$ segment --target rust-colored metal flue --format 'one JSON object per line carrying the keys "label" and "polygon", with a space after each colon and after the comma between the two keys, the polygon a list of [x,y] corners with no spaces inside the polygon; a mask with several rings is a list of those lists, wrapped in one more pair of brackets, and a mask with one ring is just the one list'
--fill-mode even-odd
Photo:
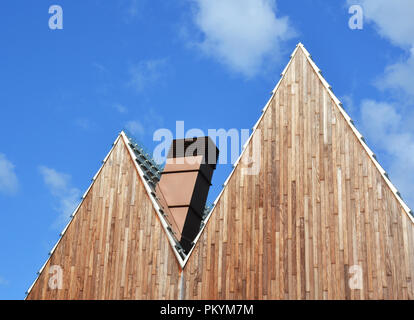
{"label": "rust-colored metal flue", "polygon": [[208,137],[198,137],[200,138],[181,139],[173,140],[171,147],[168,154],[166,164],[157,187],[156,191],[159,195],[166,203],[172,216],[168,218],[175,234],[183,248],[187,253],[191,249],[194,239],[199,231],[210,186],[213,173],[216,167],[219,152],[213,141]]}

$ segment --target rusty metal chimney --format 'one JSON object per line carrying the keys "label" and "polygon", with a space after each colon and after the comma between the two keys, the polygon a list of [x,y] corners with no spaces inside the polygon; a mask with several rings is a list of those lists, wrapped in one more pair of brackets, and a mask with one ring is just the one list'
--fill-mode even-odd
{"label": "rusty metal chimney", "polygon": [[176,236],[186,253],[192,248],[194,238],[195,238],[200,230],[201,223],[213,173],[216,167],[219,152],[213,141],[208,137],[197,137],[199,138],[181,139],[173,140],[167,158],[166,164],[156,190],[165,207],[166,205],[171,216],[169,221]]}

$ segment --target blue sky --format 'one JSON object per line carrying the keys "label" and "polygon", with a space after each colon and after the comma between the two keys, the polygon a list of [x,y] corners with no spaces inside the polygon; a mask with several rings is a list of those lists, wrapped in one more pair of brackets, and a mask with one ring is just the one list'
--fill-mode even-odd
{"label": "blue sky", "polygon": [[[413,187],[414,175],[414,80],[414,3],[410,0],[311,1],[295,0],[181,0],[177,1],[121,0],[105,1],[91,0],[19,1],[5,0],[0,2],[0,241],[0,299],[22,299],[59,235],[72,210],[89,184],[120,130],[128,129],[151,150],[155,147],[153,132],[161,127],[175,131],[176,120],[185,121],[185,129],[250,129],[256,122],[295,46],[299,41],[304,44],[372,149],[409,206],[414,207]],[[365,12],[363,30],[351,30],[348,26],[350,4],[360,4]],[[231,169],[231,165],[222,165],[216,170],[209,200],[214,201]],[[52,30],[48,28],[49,6],[57,4],[63,8],[63,30]]]}

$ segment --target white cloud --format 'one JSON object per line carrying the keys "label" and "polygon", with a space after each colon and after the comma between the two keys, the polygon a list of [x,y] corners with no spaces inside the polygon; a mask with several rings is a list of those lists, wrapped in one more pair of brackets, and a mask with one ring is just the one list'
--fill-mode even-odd
{"label": "white cloud", "polygon": [[361,118],[363,130],[367,137],[368,142],[372,142],[378,150],[384,152],[389,158],[389,173],[393,183],[398,187],[402,195],[413,208],[414,204],[414,192],[412,183],[414,180],[414,132],[405,129],[404,123],[405,119],[394,104],[379,102],[372,100],[364,100],[361,104]]}
{"label": "white cloud", "polygon": [[39,166],[39,171],[43,178],[44,182],[53,196],[57,199],[58,205],[54,209],[60,214],[54,222],[52,226],[57,229],[61,228],[69,221],[69,217],[79,203],[80,201],[80,190],[71,186],[71,179],[70,175],[63,173],[58,172],[54,169],[43,166]]}
{"label": "white cloud", "polygon": [[141,112],[139,120],[132,120],[127,122],[124,127],[128,132],[137,137],[140,138],[147,134],[152,135],[153,132],[163,127],[164,125],[164,119],[161,115],[156,112],[154,108],[148,107],[145,112]]}
{"label": "white cloud", "polygon": [[93,62],[92,65],[95,69],[96,68],[99,72],[104,73],[108,72],[107,68],[103,65],[97,62]]}
{"label": "white cloud", "polygon": [[410,0],[347,0],[348,4],[359,4],[363,6],[364,17],[369,21],[374,22],[378,32],[380,35],[390,40],[394,44],[398,46],[409,48],[414,44],[414,18],[413,20],[414,12],[414,1]]}
{"label": "white cloud", "polygon": [[123,114],[128,112],[128,109],[123,105],[119,103],[115,103],[117,104],[114,104],[114,107],[118,112]]}
{"label": "white cloud", "polygon": [[[385,73],[376,83],[379,88],[384,89],[390,89],[395,90],[399,93],[401,92],[406,94],[410,98],[414,98],[414,80],[413,82],[414,74],[414,46],[410,51],[410,56],[406,61],[398,62],[386,67]],[[414,28],[413,31],[414,34]]]}
{"label": "white cloud", "polygon": [[8,195],[15,195],[18,189],[18,180],[14,170],[15,166],[7,159],[5,155],[0,153],[0,193],[2,193]]}
{"label": "white cloud", "polygon": [[147,113],[143,116],[143,118],[146,124],[146,127],[151,127],[149,128],[157,129],[164,125],[164,118],[158,113],[157,113],[155,109],[150,107],[150,108],[147,109]]}
{"label": "white cloud", "polygon": [[145,12],[146,0],[121,0],[120,3],[122,13],[124,22],[129,24],[130,23],[134,21],[135,19],[143,17]]}
{"label": "white cloud", "polygon": [[127,11],[128,15],[132,18],[132,17],[136,17],[138,13],[139,6],[138,4],[138,0],[130,0],[129,7],[128,5]]}
{"label": "white cloud", "polygon": [[414,207],[414,195],[412,181],[414,181],[414,131],[409,125],[409,119],[413,116],[412,111],[406,108],[411,102],[409,98],[414,98],[414,81],[412,81],[414,72],[414,0],[347,0],[347,4],[360,4],[363,8],[364,17],[368,23],[373,23],[379,35],[388,40],[394,45],[403,49],[408,55],[408,59],[397,61],[385,68],[385,72],[376,82],[377,87],[383,90],[389,90],[397,92],[393,97],[396,101],[390,102],[384,102],[367,99],[362,101],[360,110],[362,131],[366,134],[368,142],[372,142],[377,150],[381,151],[387,160],[389,174],[393,182],[399,189],[404,198],[410,206]]}
{"label": "white cloud", "polygon": [[279,58],[282,43],[292,37],[294,33],[287,17],[276,17],[276,0],[194,0],[196,7],[194,21],[205,38],[198,44],[204,53],[214,57],[234,71],[239,72],[249,77],[257,73],[265,60],[269,58],[274,60]]}
{"label": "white cloud", "polygon": [[130,75],[129,85],[135,89],[136,91],[141,92],[145,89],[161,80],[164,73],[165,73],[167,66],[167,59],[153,59],[151,60],[142,61],[136,64],[130,66],[128,71]]}
{"label": "white cloud", "polygon": [[414,69],[414,1],[410,0],[358,0],[347,0],[348,5],[356,3],[362,5],[365,19],[374,24],[378,33],[393,44],[406,50],[410,50],[408,60],[395,63],[386,67],[384,75],[375,83],[381,89],[389,89],[396,90],[399,94],[404,93],[409,97],[414,98],[414,81],[412,81]]}
{"label": "white cloud", "polygon": [[79,118],[75,120],[75,125],[81,128],[81,129],[88,130],[95,128],[95,126],[96,126],[94,122],[86,118]]}
{"label": "white cloud", "polygon": [[145,134],[145,130],[144,127],[140,121],[136,120],[132,120],[128,122],[127,122],[125,126],[128,131],[132,134],[137,136],[141,136]]}
{"label": "white cloud", "polygon": [[383,102],[379,102],[372,100],[364,100],[361,105],[361,118],[364,124],[364,127],[372,139],[376,142],[380,142],[384,140],[390,132],[395,132],[398,128],[401,121],[401,115],[398,114],[396,109],[391,104]]}
{"label": "white cloud", "polygon": [[348,114],[352,115],[356,112],[356,108],[354,104],[354,100],[352,95],[344,95],[340,97],[340,99],[343,103],[345,107]]}

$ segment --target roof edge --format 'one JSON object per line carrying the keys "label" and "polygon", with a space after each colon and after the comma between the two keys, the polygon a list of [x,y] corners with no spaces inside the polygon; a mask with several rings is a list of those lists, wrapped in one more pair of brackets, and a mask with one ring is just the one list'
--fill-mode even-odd
{"label": "roof edge", "polygon": [[92,186],[96,180],[102,169],[120,138],[122,134],[119,134],[113,143],[111,148],[105,157],[100,167],[96,173],[91,180],[91,183],[85,192],[82,196],[79,205],[75,209],[70,216],[70,220],[59,235],[59,238],[56,243],[48,254],[49,255],[47,259],[40,269],[37,272],[37,276],[25,294],[25,301],[38,280],[44,269],[47,264],[51,258],[57,247],[63,237],[78,211],[89,192]]}
{"label": "roof edge", "polygon": [[401,196],[398,190],[388,177],[387,173],[384,169],[379,163],[374,153],[368,146],[365,141],[363,136],[358,130],[354,124],[351,118],[343,108],[343,105],[333,92],[332,88],[322,75],[321,71],[312,59],[312,57],[302,43],[297,44],[297,48],[301,48],[307,59],[310,64],[313,68],[322,83],[328,91],[329,95],[352,130],[364,149],[367,153],[374,164],[389,187],[406,214],[407,214],[410,220],[414,223],[414,218],[412,214],[412,211],[404,201]]}
{"label": "roof edge", "polygon": [[300,42],[295,48],[290,56],[290,60],[280,75],[280,78],[273,90],[271,92],[271,96],[267,102],[262,110],[259,118],[253,127],[252,132],[244,145],[243,144],[242,150],[239,156],[233,165],[233,168],[223,185],[223,187],[221,191],[214,201],[213,203],[213,207],[208,215],[205,220],[204,226],[194,240],[195,244],[186,257],[185,264],[187,263],[192,253],[196,246],[198,241],[205,229],[209,221],[212,214],[214,213],[216,206],[228,184],[228,183],[236,169],[249,144],[257,130],[257,128],[270,104],[272,100],[286,73],[286,72],[299,48]]}
{"label": "roof edge", "polygon": [[234,164],[232,170],[224,183],[221,191],[213,203],[213,207],[205,220],[205,224],[196,237],[194,241],[195,244],[186,257],[184,261],[184,265],[186,264],[195,248],[197,243],[208,223],[212,214],[214,213],[216,206],[226,188],[229,181],[237,167],[253,136],[256,131],[258,126],[261,121],[284,77],[293,60],[294,57],[300,48],[304,52],[305,56],[313,68],[322,83],[328,91],[330,96],[352,130],[364,148],[395,196],[406,214],[407,214],[412,223],[414,223],[414,218],[411,210],[403,200],[399,194],[398,190],[392,183],[388,177],[386,172],[375,158],[375,155],[365,142],[362,134],[358,131],[353,123],[351,118],[342,107],[342,103],[335,95],[332,90],[332,88],[322,75],[322,71],[317,66],[312,59],[310,54],[301,42],[299,42],[290,56],[290,59],[280,75],[280,78],[273,90],[271,92],[271,96],[262,110],[260,117],[252,128],[252,132],[245,144],[244,144],[240,155]]}
{"label": "roof edge", "polygon": [[162,210],[158,203],[152,194],[151,189],[144,177],[144,173],[138,164],[136,160],[137,159],[135,154],[131,148],[129,144],[129,140],[124,131],[121,131],[120,136],[128,150],[140,178],[143,183],[148,196],[152,202],[154,210],[155,210],[167,237],[180,266],[183,269],[185,265],[184,260],[179,253],[176,248],[177,243],[171,235],[168,229],[168,224],[165,219],[163,215],[161,214]]}

